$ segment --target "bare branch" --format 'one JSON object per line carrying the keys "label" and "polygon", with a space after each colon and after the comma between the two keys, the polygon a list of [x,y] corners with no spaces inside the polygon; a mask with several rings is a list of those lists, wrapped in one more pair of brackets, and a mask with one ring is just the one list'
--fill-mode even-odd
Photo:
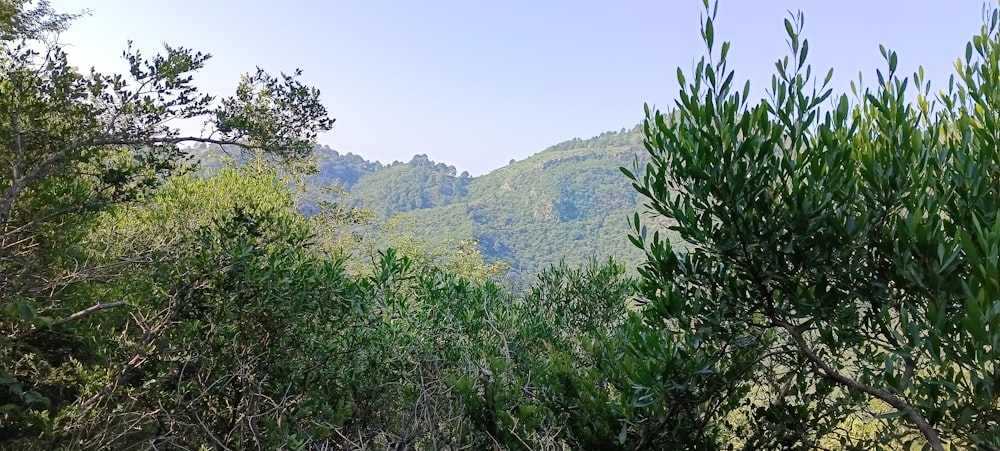
{"label": "bare branch", "polygon": [[120,302],[115,302],[96,304],[92,306],[74,313],[66,317],[53,321],[52,327],[57,327],[81,319],[94,313],[100,311],[120,307],[126,303],[118,301]]}

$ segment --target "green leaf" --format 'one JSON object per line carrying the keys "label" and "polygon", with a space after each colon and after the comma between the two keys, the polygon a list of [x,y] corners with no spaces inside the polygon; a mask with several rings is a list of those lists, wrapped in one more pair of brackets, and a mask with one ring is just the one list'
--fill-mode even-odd
{"label": "green leaf", "polygon": [[878,420],[886,420],[900,418],[904,416],[906,413],[898,410],[893,411],[881,414],[875,415],[871,418]]}
{"label": "green leaf", "polygon": [[33,320],[35,316],[35,311],[26,301],[20,300],[15,302],[15,304],[22,320],[29,322]]}
{"label": "green leaf", "polygon": [[714,30],[713,21],[710,19],[706,19],[704,27],[704,36],[707,47],[710,49],[713,47],[714,39]]}
{"label": "green leaf", "polygon": [[838,119],[843,120],[847,118],[849,113],[849,103],[848,99],[846,95],[842,95],[840,98],[837,109]]}
{"label": "green leaf", "polygon": [[32,391],[28,391],[23,394],[23,399],[29,407],[50,407],[50,400],[46,397],[38,392]]}
{"label": "green leaf", "polygon": [[799,57],[798,68],[802,68],[807,58],[808,52],[808,40],[803,40],[801,50]]}
{"label": "green leaf", "polygon": [[967,296],[965,303],[965,317],[963,322],[971,335],[980,343],[988,343],[985,327],[983,320],[983,313],[976,295],[971,296]]}

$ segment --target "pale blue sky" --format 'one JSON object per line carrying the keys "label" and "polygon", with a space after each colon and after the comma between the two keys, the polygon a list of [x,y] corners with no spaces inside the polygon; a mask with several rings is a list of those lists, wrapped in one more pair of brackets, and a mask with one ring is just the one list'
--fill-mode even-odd
{"label": "pale blue sky", "polygon": [[[90,8],[92,16],[81,18],[62,38],[74,64],[106,71],[124,71],[120,56],[129,38],[148,55],[158,51],[164,41],[215,55],[198,77],[200,87],[216,95],[228,95],[241,74],[260,66],[274,73],[303,68],[305,81],[321,89],[324,102],[337,122],[334,130],[320,137],[321,144],[388,163],[421,154],[479,175],[565,140],[633,126],[642,119],[642,103],[670,106],[677,93],[676,68],[689,69],[702,53],[698,30],[701,0],[507,1],[456,0],[390,1],[248,0],[52,0],[53,5],[62,12]],[[774,61],[786,52],[783,22],[788,10],[802,10],[806,16],[805,36],[810,40],[810,60],[819,73],[835,67],[835,87],[843,91],[862,69],[867,76],[883,66],[877,44],[882,43],[899,52],[901,72],[910,73],[921,63],[936,86],[945,86],[955,58],[964,53],[964,44],[981,27],[981,0],[922,1],[918,0],[722,0],[716,27],[717,40],[732,40],[731,65],[738,79],[750,79],[759,95],[769,83]]]}

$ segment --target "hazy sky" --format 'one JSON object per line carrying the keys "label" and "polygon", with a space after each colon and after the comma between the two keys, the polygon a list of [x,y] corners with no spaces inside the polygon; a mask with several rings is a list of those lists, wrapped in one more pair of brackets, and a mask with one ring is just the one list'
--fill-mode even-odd
{"label": "hazy sky", "polygon": [[[641,122],[643,101],[663,107],[671,105],[677,91],[676,68],[690,69],[702,52],[698,30],[702,6],[699,0],[590,1],[380,0],[240,0],[52,0],[58,11],[91,10],[92,14],[77,21],[60,39],[67,44],[72,63],[108,72],[125,70],[120,56],[130,38],[146,55],[158,51],[165,42],[214,54],[206,69],[197,76],[198,84],[211,94],[228,95],[241,74],[259,66],[274,73],[303,68],[304,81],[321,89],[324,102],[337,122],[334,130],[320,137],[321,144],[388,163],[421,154],[479,175],[573,137],[585,138]],[[945,86],[955,58],[963,54],[966,41],[981,27],[982,2],[974,0],[721,0],[716,28],[717,41],[732,40],[730,59],[738,80],[750,79],[758,95],[769,84],[774,62],[787,51],[782,21],[790,10],[802,10],[806,17],[805,35],[810,41],[810,60],[819,73],[835,67],[835,87],[843,91],[862,69],[867,78],[884,65],[878,47],[879,42],[899,52],[901,73],[910,73],[921,63],[937,87]]]}

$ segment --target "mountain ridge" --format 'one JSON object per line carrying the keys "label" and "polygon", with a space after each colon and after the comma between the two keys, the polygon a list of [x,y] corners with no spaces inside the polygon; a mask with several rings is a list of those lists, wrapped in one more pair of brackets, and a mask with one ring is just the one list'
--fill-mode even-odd
{"label": "mountain ridge", "polygon": [[[398,217],[414,228],[413,233],[438,244],[474,238],[488,261],[505,261],[511,268],[510,279],[522,280],[563,259],[569,264],[581,264],[592,258],[613,257],[633,267],[641,261],[642,253],[628,242],[629,220],[641,207],[639,197],[619,168],[633,166],[637,161],[641,169],[647,160],[641,126],[605,132],[588,139],[575,138],[556,144],[523,159],[474,177],[449,165],[431,160],[424,154],[414,155],[410,161],[385,164],[351,153],[341,153],[327,146],[318,146],[314,155],[317,172],[306,179],[309,201],[326,200],[370,210],[382,218]],[[338,194],[319,194],[331,191],[343,191]]]}

